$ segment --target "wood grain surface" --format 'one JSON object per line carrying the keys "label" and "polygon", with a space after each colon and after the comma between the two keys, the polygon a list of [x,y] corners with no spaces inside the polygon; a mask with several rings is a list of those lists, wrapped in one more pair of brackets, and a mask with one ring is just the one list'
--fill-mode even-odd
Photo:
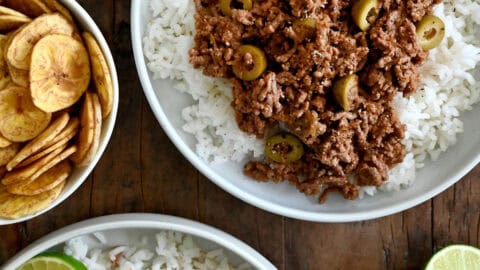
{"label": "wood grain surface", "polygon": [[92,217],[115,213],[136,212],[151,212],[169,214],[196,220],[214,226],[239,238],[256,249],[280,269],[421,269],[433,253],[446,245],[458,243],[480,246],[480,166],[478,166],[458,183],[435,198],[405,212],[371,221],[341,224],[325,224],[299,221],[275,215],[246,204],[220,189],[203,176],[186,161],[164,134],[152,113],[144,97],[137,75],[131,48],[130,31],[130,2],[121,0],[78,0],[98,24],[113,50],[120,81],[120,106],[116,127],[111,141],[107,150],[91,176],[68,200],[42,216],[20,224],[0,227],[0,265],[33,241],[61,227]]}

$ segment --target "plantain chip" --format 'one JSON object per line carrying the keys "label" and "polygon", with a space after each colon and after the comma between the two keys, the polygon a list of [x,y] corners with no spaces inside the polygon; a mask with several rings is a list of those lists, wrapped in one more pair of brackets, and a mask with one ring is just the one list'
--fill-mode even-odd
{"label": "plantain chip", "polygon": [[51,13],[51,10],[40,0],[6,0],[5,3],[6,6],[13,9],[18,11],[32,18],[37,17],[45,13]]}
{"label": "plantain chip", "polygon": [[32,182],[27,184],[15,184],[7,186],[8,192],[18,195],[33,196],[53,189],[57,186],[66,181],[72,170],[72,166],[68,160],[67,160],[60,163],[48,170],[39,177]]}
{"label": "plantain chip", "polygon": [[23,17],[10,15],[0,15],[0,31],[5,32],[15,29],[31,21],[31,19],[27,17]]}
{"label": "plantain chip", "polygon": [[64,181],[58,185],[54,188],[48,191],[32,196],[27,196],[15,195],[8,192],[6,187],[0,187],[0,217],[8,219],[17,219],[26,216],[34,214],[43,210],[47,208],[54,201],[58,198],[62,191],[65,185],[65,181]]}
{"label": "plantain chip", "polygon": [[68,113],[64,113],[57,117],[38,137],[37,137],[31,141],[21,149],[19,153],[8,163],[6,167],[8,171],[10,171],[15,168],[18,164],[27,158],[36,153],[51,142],[68,124],[70,117]]}
{"label": "plantain chip", "polygon": [[104,119],[109,115],[112,109],[113,105],[113,84],[111,75],[110,70],[104,55],[97,42],[93,36],[88,32],[84,32],[83,37],[86,44],[89,52],[92,69],[93,80],[95,84],[96,90],[97,90],[102,108],[102,114]]}
{"label": "plantain chip", "polygon": [[91,163],[97,152],[99,148],[102,124],[102,115],[101,106],[99,100],[98,95],[93,93],[92,96],[92,100],[94,112],[94,120],[93,139],[91,144],[86,153],[78,160],[73,161],[77,167],[84,167]]}
{"label": "plantain chip", "polygon": [[30,69],[32,51],[37,42],[45,36],[53,34],[62,34],[70,36],[75,32],[74,26],[66,19],[61,15],[57,13],[49,14],[43,15],[35,19],[24,27],[14,35],[10,43],[6,48],[5,57],[9,64],[18,69],[26,70]]}
{"label": "plantain chip", "polygon": [[43,0],[44,4],[51,10],[59,13],[69,20],[69,21],[74,22],[74,20],[70,12],[70,11],[57,1],[55,0]]}
{"label": "plantain chip", "polygon": [[5,61],[3,52],[7,43],[8,37],[5,35],[0,35],[0,91],[4,89],[10,82],[11,81],[8,70],[8,67]]}
{"label": "plantain chip", "polygon": [[32,164],[28,166],[23,168],[19,168],[7,173],[2,180],[2,185],[9,185],[17,183],[28,183],[34,180],[31,176],[41,169],[47,164],[59,155],[64,149],[59,148]]}
{"label": "plantain chip", "polygon": [[63,35],[48,35],[40,40],[33,49],[30,73],[30,88],[34,104],[39,108],[47,112],[55,112],[66,108],[76,103],[86,90],[90,81],[90,67],[88,55],[83,44],[73,38],[74,37]]}
{"label": "plantain chip", "polygon": [[12,144],[6,147],[2,148],[0,148],[0,166],[2,166],[3,167],[5,165],[18,153],[19,149],[20,148],[18,143],[12,143]]}
{"label": "plantain chip", "polygon": [[30,96],[30,91],[25,88],[17,86],[11,86],[0,92],[0,116],[2,120],[0,123],[0,133],[7,139],[14,142],[24,142],[32,139],[39,135],[48,125],[51,119],[51,114],[41,110],[34,105]]}
{"label": "plantain chip", "polygon": [[8,72],[9,72],[11,81],[15,83],[17,85],[27,88],[29,87],[29,72],[26,70],[17,69],[7,62]]}
{"label": "plantain chip", "polygon": [[11,145],[13,143],[5,138],[0,134],[0,148],[4,148]]}
{"label": "plantain chip", "polygon": [[65,149],[59,154],[38,170],[31,176],[30,180],[34,180],[36,179],[45,172],[68,158],[74,153],[77,151],[77,147],[73,145]]}
{"label": "plantain chip", "polygon": [[93,94],[87,91],[84,96],[84,97],[80,113],[80,129],[79,134],[77,137],[76,146],[77,144],[77,152],[69,158],[76,164],[79,164],[84,158],[91,147],[93,143],[95,126],[95,114],[93,102]]}

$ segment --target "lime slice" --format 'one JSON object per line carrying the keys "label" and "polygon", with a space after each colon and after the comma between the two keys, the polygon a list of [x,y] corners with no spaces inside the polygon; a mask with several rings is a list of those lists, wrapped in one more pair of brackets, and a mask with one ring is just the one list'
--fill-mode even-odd
{"label": "lime slice", "polygon": [[40,254],[33,258],[28,261],[16,270],[77,270],[87,270],[87,268],[79,261],[72,257],[62,253],[58,252],[47,252]]}
{"label": "lime slice", "polygon": [[480,249],[471,246],[461,245],[452,245],[444,248],[438,252],[431,258],[426,267],[425,270],[476,270],[480,269]]}

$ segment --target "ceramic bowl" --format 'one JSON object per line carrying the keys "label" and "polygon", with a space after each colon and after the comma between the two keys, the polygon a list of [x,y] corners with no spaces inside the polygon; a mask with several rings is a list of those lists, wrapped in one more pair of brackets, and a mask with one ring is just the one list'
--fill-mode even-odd
{"label": "ceramic bowl", "polygon": [[472,169],[480,160],[480,126],[477,119],[480,114],[480,105],[462,115],[465,131],[459,135],[457,144],[441,155],[439,159],[434,162],[427,163],[423,169],[417,170],[416,182],[409,188],[394,192],[381,192],[375,196],[353,201],[346,201],[340,196],[330,196],[326,204],[318,204],[316,198],[305,196],[287,183],[276,184],[272,183],[259,183],[248,178],[242,173],[243,163],[230,162],[219,164],[210,164],[201,159],[195,152],[195,138],[182,130],[184,123],[180,113],[184,107],[192,103],[192,98],[173,89],[174,82],[169,80],[154,80],[152,74],[147,67],[142,48],[142,39],[151,16],[148,5],[149,1],[133,0],[131,8],[132,41],[138,73],[146,96],[151,107],[159,122],[171,140],[179,150],[196,168],[217,185],[238,198],[248,203],[270,212],[297,219],[322,222],[344,222],[366,220],[381,217],[402,211],[417,205],[435,196],[454,184]]}
{"label": "ceramic bowl", "polygon": [[102,33],[95,22],[83,8],[81,5],[74,0],[61,0],[60,2],[66,7],[68,8],[77,21],[82,30],[89,31],[97,40],[107,60],[112,78],[114,93],[114,98],[113,107],[111,113],[104,121],[102,125],[102,130],[99,149],[96,154],[93,160],[87,167],[81,168],[75,168],[70,176],[64,189],[58,198],[47,208],[37,213],[14,220],[0,219],[0,225],[4,225],[21,222],[28,220],[42,214],[58,205],[70,196],[86,179],[90,174],[98,162],[104,152],[111,137],[117,115],[119,99],[119,91],[117,74],[112,54],[106,41]]}

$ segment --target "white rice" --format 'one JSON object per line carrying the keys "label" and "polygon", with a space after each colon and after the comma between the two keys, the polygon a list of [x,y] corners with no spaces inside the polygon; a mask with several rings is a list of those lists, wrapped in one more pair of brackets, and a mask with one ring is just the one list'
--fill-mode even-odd
{"label": "white rice", "polygon": [[[389,174],[389,180],[379,190],[391,191],[409,186],[415,181],[415,168],[422,168],[428,159],[434,160],[451,145],[455,144],[457,134],[463,132],[463,124],[459,117],[462,112],[470,109],[480,98],[480,85],[474,77],[475,69],[480,61],[480,45],[478,33],[480,26],[480,3],[475,0],[445,1],[435,7],[434,13],[446,23],[446,36],[442,44],[430,52],[430,57],[421,69],[422,78],[421,87],[415,94],[407,98],[397,95],[395,102],[401,120],[407,127],[404,143],[408,152],[403,163],[392,169]],[[195,8],[192,0],[151,0],[150,4],[154,19],[148,25],[144,40],[144,53],[155,79],[171,79],[176,81],[175,89],[190,94],[194,100],[194,104],[185,108],[182,114],[185,121],[184,130],[194,136],[197,140],[196,151],[199,156],[208,162],[241,161],[247,158],[255,158],[263,156],[263,142],[240,131],[234,118],[234,112],[230,105],[232,99],[231,86],[227,81],[204,76],[200,70],[196,70],[189,63],[189,50],[194,46],[193,39],[195,32],[194,18]],[[374,187],[366,187],[362,190],[369,195],[375,194],[378,189]]]}
{"label": "white rice", "polygon": [[154,236],[155,248],[150,248],[149,239],[145,237],[139,241],[139,244],[131,246],[123,245],[111,247],[106,246],[106,241],[105,236],[101,233],[95,233],[94,235],[98,240],[100,247],[91,248],[83,236],[70,240],[65,243],[64,250],[65,254],[72,256],[84,263],[89,270],[178,270],[183,269],[187,270],[191,269],[206,270],[242,270],[253,269],[247,262],[235,267],[231,266],[227,257],[222,249],[217,249],[209,251],[202,250],[194,241],[192,237],[178,232],[166,231],[161,231]]}

